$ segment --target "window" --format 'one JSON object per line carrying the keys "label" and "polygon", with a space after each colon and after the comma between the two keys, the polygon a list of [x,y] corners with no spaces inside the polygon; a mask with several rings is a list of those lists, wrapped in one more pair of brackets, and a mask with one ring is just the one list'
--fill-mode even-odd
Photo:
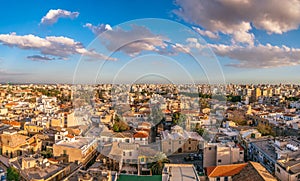
{"label": "window", "polygon": [[228,181],[228,177],[226,177],[228,176],[224,177],[224,181]]}
{"label": "window", "polygon": [[179,144],[181,144],[181,141],[179,141]]}
{"label": "window", "polygon": [[132,156],[132,152],[129,152],[129,156]]}
{"label": "window", "polygon": [[218,163],[221,163],[223,161],[220,159],[219,158]]}
{"label": "window", "polygon": [[243,152],[240,152],[240,154],[243,154]]}
{"label": "window", "polygon": [[209,150],[211,150],[211,147],[209,147]]}
{"label": "window", "polygon": [[125,154],[127,153],[123,152],[123,156],[127,155]]}
{"label": "window", "polygon": [[280,173],[280,168],[277,167],[277,172]]}
{"label": "window", "polygon": [[220,177],[218,177],[217,176],[216,181],[220,181]]}
{"label": "window", "polygon": [[190,150],[191,150],[191,147],[187,148]]}

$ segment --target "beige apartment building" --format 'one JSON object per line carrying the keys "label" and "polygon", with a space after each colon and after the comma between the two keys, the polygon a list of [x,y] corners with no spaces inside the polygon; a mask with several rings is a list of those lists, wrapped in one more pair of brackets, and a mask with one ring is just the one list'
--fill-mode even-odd
{"label": "beige apartment building", "polygon": [[215,166],[220,165],[225,165],[244,162],[244,151],[241,147],[234,144],[228,144],[230,143],[225,144],[219,143],[206,143],[204,147],[203,156],[203,167]]}
{"label": "beige apartment building", "polygon": [[19,134],[15,131],[11,130],[8,130],[3,132],[4,133],[0,135],[1,143],[1,154],[7,157],[12,158],[22,155],[25,152],[33,153],[38,151],[41,150],[42,142],[37,136],[30,137]]}
{"label": "beige apartment building", "polygon": [[189,132],[185,130],[181,127],[177,125],[173,127],[172,128],[170,132],[166,130],[161,132],[161,144],[162,152],[167,153],[165,154],[178,153],[187,153],[198,152],[200,148],[204,141],[203,139],[198,133],[194,132]]}
{"label": "beige apartment building", "polygon": [[286,159],[280,160],[279,159],[275,165],[275,176],[281,180],[290,181],[299,181],[300,177],[300,162],[299,157],[298,155],[294,157],[293,158],[292,152],[291,156]]}
{"label": "beige apartment building", "polygon": [[97,146],[97,140],[90,138],[75,138],[77,139],[67,140],[63,140],[53,145],[53,155],[55,156],[68,155],[69,162],[73,162],[78,161],[76,162],[84,163],[88,161],[96,152]]}

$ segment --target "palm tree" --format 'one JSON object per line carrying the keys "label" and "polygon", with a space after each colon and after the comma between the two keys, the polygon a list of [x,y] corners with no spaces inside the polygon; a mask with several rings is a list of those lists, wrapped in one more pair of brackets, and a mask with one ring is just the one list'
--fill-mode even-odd
{"label": "palm tree", "polygon": [[151,170],[153,175],[161,175],[162,173],[163,167],[164,169],[164,164],[166,163],[170,163],[170,161],[164,153],[161,152],[157,153],[154,157],[154,161],[150,164],[150,168]]}

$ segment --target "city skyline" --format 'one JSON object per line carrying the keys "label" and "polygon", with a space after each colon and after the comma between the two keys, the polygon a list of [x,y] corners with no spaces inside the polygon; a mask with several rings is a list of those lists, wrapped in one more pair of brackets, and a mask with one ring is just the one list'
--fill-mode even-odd
{"label": "city skyline", "polygon": [[[215,77],[218,83],[298,83],[300,56],[300,48],[297,41],[300,37],[300,1],[249,1],[245,0],[225,1],[196,1],[178,0],[176,1],[133,1],[129,2],[121,1],[92,1],[88,3],[83,1],[67,2],[7,2],[1,7],[0,16],[3,17],[0,24],[0,82],[30,83],[82,83],[115,82],[134,83],[138,80],[150,77],[150,82],[161,78],[168,82],[177,83],[213,83]],[[195,50],[205,54],[204,58],[206,62],[211,59],[213,63],[206,66],[204,62],[194,62],[190,55],[195,55]],[[99,71],[100,65],[104,65],[104,71]]]}

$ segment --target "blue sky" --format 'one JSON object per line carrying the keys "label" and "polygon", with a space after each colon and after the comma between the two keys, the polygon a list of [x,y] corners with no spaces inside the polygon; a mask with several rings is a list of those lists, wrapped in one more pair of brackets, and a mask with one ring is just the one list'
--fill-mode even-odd
{"label": "blue sky", "polygon": [[220,0],[183,0],[165,1],[155,0],[151,1],[141,0],[127,1],[123,0],[85,1],[80,0],[70,1],[56,1],[6,1],[0,8],[0,82],[65,83],[125,82],[130,83],[141,81],[163,81],[177,83],[211,83],[215,82],[252,83],[298,83],[298,78],[300,74],[300,47],[299,43],[300,35],[300,2],[296,0],[281,1],[277,0]]}

